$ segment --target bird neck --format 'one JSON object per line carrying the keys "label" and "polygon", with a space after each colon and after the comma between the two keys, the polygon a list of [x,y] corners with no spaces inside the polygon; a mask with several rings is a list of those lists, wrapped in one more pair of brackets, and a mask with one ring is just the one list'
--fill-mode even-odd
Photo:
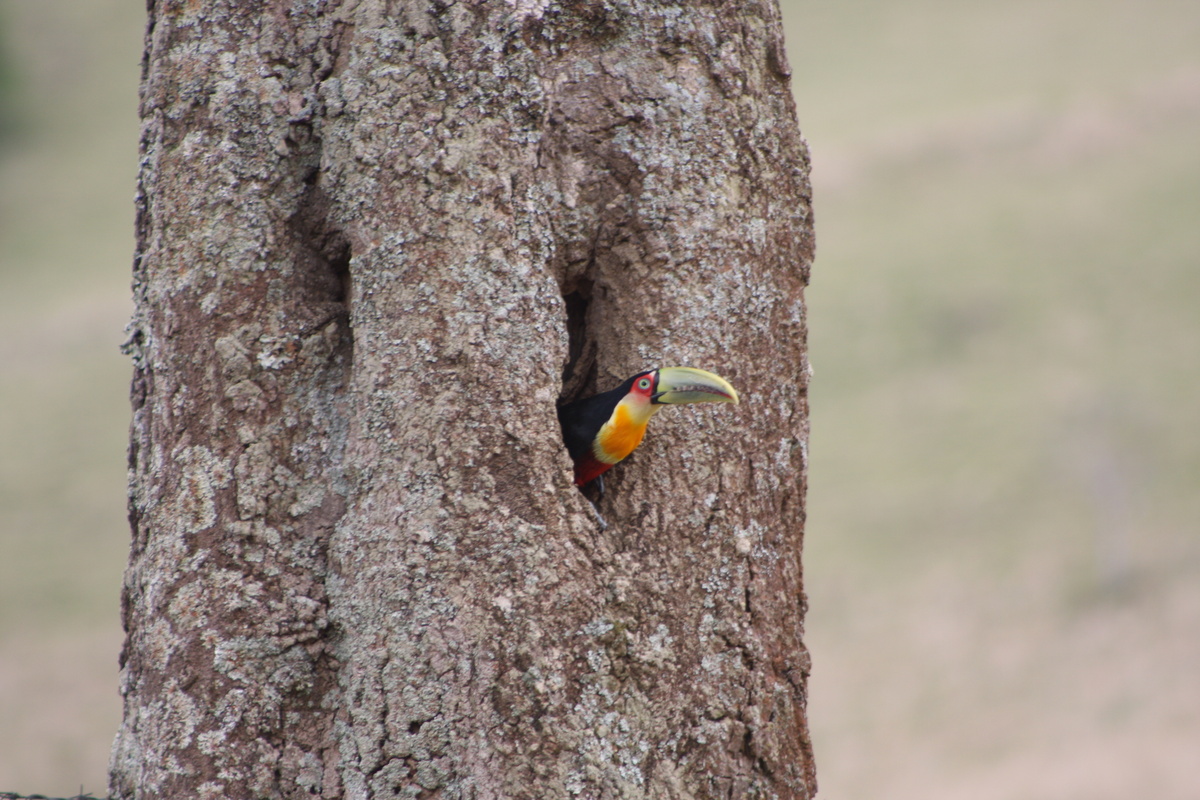
{"label": "bird neck", "polygon": [[618,403],[609,419],[602,427],[594,443],[594,454],[597,459],[606,464],[615,464],[629,455],[641,442],[650,419],[661,407],[650,402],[648,398],[629,394]]}

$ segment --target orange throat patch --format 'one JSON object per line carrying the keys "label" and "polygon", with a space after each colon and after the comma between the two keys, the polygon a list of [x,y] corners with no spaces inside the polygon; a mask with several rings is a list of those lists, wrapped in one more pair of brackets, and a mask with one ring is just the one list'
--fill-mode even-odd
{"label": "orange throat patch", "polygon": [[636,449],[643,439],[648,422],[659,407],[644,400],[636,400],[627,397],[617,404],[611,417],[602,427],[597,436],[593,446],[593,451],[596,459],[606,464],[616,464],[625,458]]}

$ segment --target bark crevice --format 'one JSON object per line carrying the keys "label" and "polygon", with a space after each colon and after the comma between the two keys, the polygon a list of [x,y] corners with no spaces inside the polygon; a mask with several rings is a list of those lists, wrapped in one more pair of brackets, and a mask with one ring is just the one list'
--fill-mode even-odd
{"label": "bark crevice", "polygon": [[568,340],[568,358],[562,373],[562,388],[558,400],[560,406],[584,396],[596,383],[597,359],[597,341],[589,329],[589,310],[592,300],[593,282],[585,277],[581,277],[575,281],[572,290],[563,294]]}

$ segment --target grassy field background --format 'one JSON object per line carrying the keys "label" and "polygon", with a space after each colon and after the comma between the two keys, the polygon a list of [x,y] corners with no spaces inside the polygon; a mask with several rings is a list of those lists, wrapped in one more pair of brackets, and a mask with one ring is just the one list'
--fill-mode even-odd
{"label": "grassy field background", "polygon": [[[867,0],[847,3],[784,2],[800,123],[813,149],[819,251],[809,298],[815,368],[810,513],[805,558],[814,669],[810,709],[822,796],[834,800],[1103,800],[1132,797],[1191,800],[1200,795],[1195,759],[1200,726],[1200,5],[1194,2]],[[108,749],[117,721],[118,591],[128,537],[123,500],[128,366],[118,349],[127,315],[137,128],[136,85],[144,4],[138,0],[0,0],[0,789],[61,794],[103,790]]]}

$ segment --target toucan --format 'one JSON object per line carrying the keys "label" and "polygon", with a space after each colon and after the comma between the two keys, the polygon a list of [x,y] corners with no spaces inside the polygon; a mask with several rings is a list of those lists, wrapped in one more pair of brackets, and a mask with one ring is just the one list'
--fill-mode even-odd
{"label": "toucan", "polygon": [[706,402],[739,403],[738,395],[731,384],[714,373],[688,367],[669,367],[637,373],[614,389],[560,406],[558,416],[565,444],[574,465],[574,484],[582,487],[595,480],[630,454],[641,442],[650,419],[664,404],[686,404]]}

